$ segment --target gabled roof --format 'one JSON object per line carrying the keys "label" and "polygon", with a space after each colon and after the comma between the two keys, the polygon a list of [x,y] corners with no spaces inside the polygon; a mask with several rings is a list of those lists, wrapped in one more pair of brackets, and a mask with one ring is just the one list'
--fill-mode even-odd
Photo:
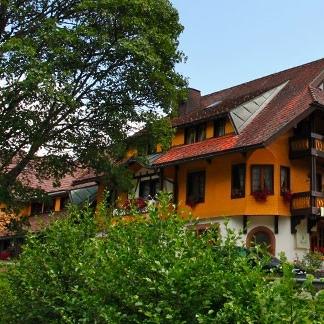
{"label": "gabled roof", "polygon": [[233,115],[239,107],[259,98],[265,94],[272,91],[273,95],[270,100],[260,104],[262,107],[252,119],[247,117],[248,123],[241,127],[236,135],[218,138],[214,138],[193,144],[174,147],[155,161],[155,166],[174,164],[190,159],[225,153],[237,150],[243,150],[249,147],[263,146],[299,117],[311,112],[311,105],[316,104],[324,106],[324,92],[315,86],[314,82],[319,79],[324,72],[324,59],[319,60],[280,72],[233,87],[216,92],[202,97],[200,101],[201,105],[190,113],[174,119],[173,127],[182,127],[189,124],[196,123],[215,118],[222,115]]}
{"label": "gabled roof", "polygon": [[[81,188],[96,184],[96,180],[94,171],[80,167],[75,168],[74,172],[65,174],[58,184],[53,177],[43,179],[45,178],[40,179],[37,175],[36,171],[33,167],[29,165],[19,176],[18,178],[24,185],[33,189],[39,189],[44,191],[49,194],[54,195],[65,191],[69,191],[73,189]],[[11,163],[10,168],[15,165]]]}

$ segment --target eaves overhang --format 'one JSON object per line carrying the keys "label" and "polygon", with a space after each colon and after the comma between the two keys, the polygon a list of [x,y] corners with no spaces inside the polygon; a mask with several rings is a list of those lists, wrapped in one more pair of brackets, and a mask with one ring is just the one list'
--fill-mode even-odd
{"label": "eaves overhang", "polygon": [[199,124],[210,121],[230,115],[229,114],[229,112],[220,112],[220,113],[212,115],[212,116],[203,117],[199,119],[195,119],[191,121],[187,121],[183,123],[177,124],[175,122],[175,126],[173,123],[172,126],[174,128],[185,128],[185,127]]}
{"label": "eaves overhang", "polygon": [[223,150],[218,152],[203,154],[202,155],[185,158],[169,162],[162,163],[153,165],[153,167],[158,167],[163,168],[165,167],[178,165],[194,161],[201,160],[206,160],[225,155],[233,153],[245,153],[251,150],[265,147],[265,143],[258,143],[260,144],[255,144],[247,146],[235,148],[233,149]]}

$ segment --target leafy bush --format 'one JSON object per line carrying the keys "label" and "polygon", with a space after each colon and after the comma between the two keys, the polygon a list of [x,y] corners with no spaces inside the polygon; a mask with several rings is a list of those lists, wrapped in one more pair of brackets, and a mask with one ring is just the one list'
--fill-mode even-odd
{"label": "leafy bush", "polygon": [[314,251],[309,251],[303,256],[302,260],[299,259],[295,261],[295,265],[300,268],[306,270],[308,274],[309,273],[315,274],[317,270],[319,270],[321,267],[323,261],[322,259],[322,255],[320,252]]}
{"label": "leafy bush", "polygon": [[[157,206],[150,206],[148,216],[138,216],[130,222],[122,219],[107,218],[105,208],[100,206],[95,217],[89,208],[71,210],[67,218],[55,224],[41,235],[29,237],[19,261],[8,274],[9,288],[2,291],[2,301],[0,305],[0,321],[6,323],[280,323],[321,323],[323,319],[320,307],[324,294],[315,294],[309,284],[301,288],[296,287],[289,268],[285,266],[284,277],[270,282],[262,270],[262,260],[252,268],[246,257],[242,256],[236,246],[237,235],[230,229],[226,238],[222,240],[216,227],[199,238],[192,229],[185,226],[185,221],[170,207],[168,199],[162,195]],[[102,231],[98,235],[98,223]]]}

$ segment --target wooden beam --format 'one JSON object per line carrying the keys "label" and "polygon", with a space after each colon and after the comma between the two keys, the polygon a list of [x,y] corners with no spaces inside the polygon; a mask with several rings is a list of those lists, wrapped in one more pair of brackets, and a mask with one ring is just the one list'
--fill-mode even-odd
{"label": "wooden beam", "polygon": [[178,178],[179,166],[177,165],[175,165],[175,177],[173,189],[174,202],[177,206],[178,202]]}
{"label": "wooden beam", "polygon": [[243,234],[247,234],[247,226],[248,216],[244,215],[243,218]]}
{"label": "wooden beam", "polygon": [[274,217],[274,230],[275,234],[278,234],[279,232],[279,217],[280,216],[276,215]]}
{"label": "wooden beam", "polygon": [[163,191],[164,189],[164,168],[161,168],[160,171],[160,180],[159,178],[160,182],[160,190]]}

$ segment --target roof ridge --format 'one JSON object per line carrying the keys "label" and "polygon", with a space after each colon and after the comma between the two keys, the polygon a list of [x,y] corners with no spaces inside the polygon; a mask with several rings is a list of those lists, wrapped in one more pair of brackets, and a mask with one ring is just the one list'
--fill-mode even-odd
{"label": "roof ridge", "polygon": [[240,87],[244,85],[247,85],[254,82],[281,74],[286,73],[290,71],[297,70],[306,67],[306,66],[318,63],[322,61],[324,61],[324,56],[323,58],[309,62],[305,63],[301,65],[292,67],[276,72],[258,78],[236,85],[226,88],[213,92],[209,94],[203,95],[202,98],[204,98],[218,94],[222,92]]}

